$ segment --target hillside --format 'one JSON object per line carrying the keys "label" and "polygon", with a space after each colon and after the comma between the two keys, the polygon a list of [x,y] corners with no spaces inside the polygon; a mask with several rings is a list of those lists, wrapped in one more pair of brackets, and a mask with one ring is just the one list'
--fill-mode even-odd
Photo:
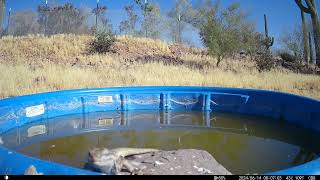
{"label": "hillside", "polygon": [[161,41],[142,38],[123,37],[117,37],[117,41],[110,53],[104,55],[88,54],[87,48],[92,36],[60,35],[49,37],[38,36],[14,37],[5,37],[0,40],[0,98],[3,98],[34,93],[70,89],[122,86],[160,86],[164,85],[183,86],[216,86],[246,88],[254,88],[287,92],[316,98],[320,98],[320,76],[296,74],[286,69],[280,68],[273,69],[272,71],[259,73],[255,67],[255,63],[249,60],[237,58],[224,60],[219,68],[215,67],[216,60],[206,55],[206,50],[167,44]]}

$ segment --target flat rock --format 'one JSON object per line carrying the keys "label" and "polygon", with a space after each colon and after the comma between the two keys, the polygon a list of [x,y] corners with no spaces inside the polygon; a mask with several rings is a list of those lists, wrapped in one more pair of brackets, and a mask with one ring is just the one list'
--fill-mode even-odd
{"label": "flat rock", "polygon": [[167,151],[163,151],[151,153],[136,155],[125,158],[133,163],[139,164],[139,167],[143,167],[142,172],[143,175],[231,175],[231,173],[214,159],[212,155],[207,152],[202,150],[186,149],[187,150]]}

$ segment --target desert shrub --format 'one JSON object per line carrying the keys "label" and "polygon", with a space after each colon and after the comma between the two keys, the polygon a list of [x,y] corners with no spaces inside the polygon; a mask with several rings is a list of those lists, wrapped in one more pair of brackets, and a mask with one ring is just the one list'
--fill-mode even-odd
{"label": "desert shrub", "polygon": [[263,51],[263,52],[256,56],[255,59],[256,64],[258,69],[260,72],[263,71],[269,71],[274,67],[275,63],[275,62],[272,55],[269,51]]}
{"label": "desert shrub", "polygon": [[101,53],[99,54],[105,53],[109,51],[111,47],[114,43],[116,39],[114,34],[110,31],[103,31],[96,33],[94,38],[90,44],[90,53]]}
{"label": "desert shrub", "polygon": [[283,60],[287,62],[297,62],[298,61],[296,56],[289,54],[291,53],[284,52],[280,52],[279,55],[281,58]]}

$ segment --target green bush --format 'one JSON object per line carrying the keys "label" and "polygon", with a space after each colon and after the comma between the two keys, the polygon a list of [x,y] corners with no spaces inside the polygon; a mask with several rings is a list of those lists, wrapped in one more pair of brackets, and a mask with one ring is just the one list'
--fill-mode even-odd
{"label": "green bush", "polygon": [[114,43],[116,39],[114,34],[110,31],[102,31],[97,33],[96,33],[94,38],[90,44],[90,52],[93,53],[100,53],[100,54],[104,53],[109,52],[111,47]]}

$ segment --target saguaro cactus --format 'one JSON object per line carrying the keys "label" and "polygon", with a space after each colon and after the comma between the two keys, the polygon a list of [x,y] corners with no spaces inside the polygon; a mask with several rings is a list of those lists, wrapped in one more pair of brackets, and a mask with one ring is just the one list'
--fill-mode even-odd
{"label": "saguaro cactus", "polygon": [[304,52],[303,57],[304,55],[304,61],[307,63],[309,63],[309,56],[310,52],[309,52],[310,50],[308,44],[308,34],[307,27],[306,25],[304,12],[301,10],[302,27],[303,34],[303,38]]}
{"label": "saguaro cactus", "polygon": [[309,48],[310,52],[309,56],[310,54],[309,63],[312,64],[313,62],[313,50],[312,43],[311,32],[309,32]]}
{"label": "saguaro cactus", "polygon": [[312,20],[313,28],[314,40],[316,56],[316,63],[319,67],[320,65],[320,24],[318,15],[318,11],[317,9],[315,0],[304,0],[304,1],[307,6],[307,7],[303,4],[302,0],[295,0],[296,3],[302,11],[308,14],[310,14]]}
{"label": "saguaro cactus", "polygon": [[265,30],[265,34],[264,45],[265,45],[267,50],[271,49],[269,48],[273,46],[274,42],[274,37],[270,37],[269,35],[268,26],[267,16],[265,14],[264,16]]}
{"label": "saguaro cactus", "polygon": [[93,31],[97,32],[99,27],[98,22],[99,17],[105,13],[106,13],[107,9],[107,7],[105,6],[100,5],[99,2],[101,0],[97,0],[96,6],[97,7],[92,10],[92,11],[95,15],[95,30]]}
{"label": "saguaro cactus", "polygon": [[0,33],[3,29],[3,22],[5,15],[5,0],[0,0]]}
{"label": "saguaro cactus", "polygon": [[7,27],[5,31],[6,34],[9,34],[10,30],[9,32],[10,28],[11,22],[10,24],[11,20],[11,10],[12,10],[10,7],[8,14],[8,18]]}
{"label": "saguaro cactus", "polygon": [[179,12],[177,16],[178,27],[178,31],[177,42],[180,43],[182,42],[182,32],[181,28],[182,20],[182,16]]}

